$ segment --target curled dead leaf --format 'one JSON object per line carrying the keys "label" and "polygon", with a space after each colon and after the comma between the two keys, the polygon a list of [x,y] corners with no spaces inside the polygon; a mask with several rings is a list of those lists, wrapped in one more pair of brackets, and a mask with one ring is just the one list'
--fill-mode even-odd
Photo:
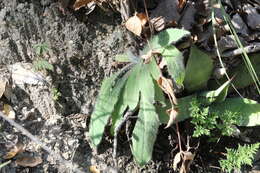
{"label": "curled dead leaf", "polygon": [[142,27],[144,27],[148,20],[148,18],[146,14],[144,13],[137,13],[136,16],[140,19]]}
{"label": "curled dead leaf", "polygon": [[16,164],[20,166],[27,167],[34,167],[42,163],[42,161],[41,157],[27,156],[23,156],[16,160]]}
{"label": "curled dead leaf", "polygon": [[19,153],[23,152],[24,150],[24,145],[22,143],[18,142],[10,151],[5,154],[3,158],[6,159],[10,159],[14,157]]}
{"label": "curled dead leaf", "polygon": [[181,11],[184,7],[186,4],[186,0],[179,0],[178,6],[178,10]]}
{"label": "curled dead leaf", "polygon": [[191,161],[194,159],[195,156],[196,155],[188,151],[184,151],[186,152],[183,152],[184,157],[182,158],[186,161],[188,160]]}
{"label": "curled dead leaf", "polygon": [[182,159],[182,164],[179,172],[182,173],[188,173],[190,170],[190,166],[195,156],[196,155],[188,151],[183,151],[185,152],[182,152],[183,156]]}
{"label": "curled dead leaf", "polygon": [[177,112],[176,108],[174,108],[176,109],[172,108],[167,110],[167,114],[169,115],[169,121],[168,121],[166,126],[165,129],[170,127],[175,121],[178,114],[178,110]]}
{"label": "curled dead leaf", "polygon": [[158,84],[163,91],[169,96],[172,103],[172,104],[177,105],[177,99],[174,94],[173,85],[171,80],[166,78],[162,76],[160,76],[160,77],[157,81]]}
{"label": "curled dead leaf", "polygon": [[142,30],[146,23],[147,23],[148,19],[145,13],[136,13],[135,15],[131,17],[126,21],[125,26],[127,29],[133,33],[138,36],[141,36]]}
{"label": "curled dead leaf", "polygon": [[176,171],[178,163],[180,163],[181,159],[181,152],[179,152],[175,155],[174,159],[173,166],[174,171]]}
{"label": "curled dead leaf", "polygon": [[93,165],[89,167],[89,171],[92,173],[100,173],[100,170],[98,169],[97,168],[95,165]]}

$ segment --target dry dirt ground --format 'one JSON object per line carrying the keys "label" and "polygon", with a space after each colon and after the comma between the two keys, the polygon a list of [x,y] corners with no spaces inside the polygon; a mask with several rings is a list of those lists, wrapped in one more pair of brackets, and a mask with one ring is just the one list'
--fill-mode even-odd
{"label": "dry dirt ground", "polygon": [[[155,145],[153,162],[142,168],[138,167],[133,160],[127,138],[123,135],[119,137],[118,165],[115,167],[112,157],[112,138],[107,134],[97,154],[92,151],[88,143],[88,123],[102,79],[114,71],[113,59],[116,54],[123,52],[130,46],[126,31],[121,25],[120,16],[116,14],[107,15],[98,9],[87,16],[84,10],[63,14],[59,9],[58,3],[51,0],[1,0],[0,5],[0,65],[9,65],[19,62],[33,63],[37,58],[34,46],[40,43],[46,43],[50,50],[43,56],[54,66],[54,70],[44,74],[50,85],[18,85],[13,90],[14,99],[11,104],[16,114],[16,122],[21,125],[38,138],[54,151],[59,154],[65,159],[72,162],[80,169],[85,172],[89,172],[89,166],[95,165],[105,173],[116,172],[173,172],[172,165],[176,136],[174,129],[161,131]],[[24,155],[41,157],[44,162],[34,167],[22,167],[15,163],[16,157],[12,159],[12,162],[0,170],[4,173],[38,173],[42,172],[59,173],[67,173],[74,172],[69,166],[57,160],[52,156],[7,122],[0,119],[0,162],[4,162],[3,157],[10,147],[19,142],[24,144],[25,148]],[[198,156],[192,167],[193,172],[220,172],[214,167],[217,163],[214,153],[204,154]],[[260,128],[249,131],[253,136],[252,140],[259,141],[260,137],[255,132],[259,132]],[[58,100],[54,99],[53,89],[58,89],[61,95]],[[222,144],[215,145],[215,149],[223,152]],[[200,149],[201,153],[210,148],[205,146]],[[229,141],[225,146],[232,146],[233,141]],[[185,123],[180,125],[185,129]]]}

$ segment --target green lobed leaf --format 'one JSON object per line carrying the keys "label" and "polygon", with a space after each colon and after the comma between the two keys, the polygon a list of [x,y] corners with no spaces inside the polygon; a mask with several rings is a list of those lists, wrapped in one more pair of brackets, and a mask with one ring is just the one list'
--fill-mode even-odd
{"label": "green lobed leaf", "polygon": [[172,77],[175,82],[179,85],[183,85],[182,84],[184,80],[185,72],[184,63],[183,61],[184,59],[181,52],[174,46],[168,45],[170,46],[166,46],[161,52],[161,53],[163,57],[166,61],[168,69],[168,71]]}
{"label": "green lobed leaf", "polygon": [[146,48],[145,47],[144,51],[143,51],[145,55],[149,50],[156,50],[162,48],[178,41],[182,38],[190,35],[190,32],[182,29],[173,28],[175,29],[170,28],[172,29],[167,29],[154,36],[150,41]]}
{"label": "green lobed leaf", "polygon": [[161,75],[161,72],[157,64],[156,63],[155,59],[156,58],[152,57],[150,62],[148,62],[150,63],[146,65],[150,74],[152,75],[153,79],[157,81]]}
{"label": "green lobed leaf", "polygon": [[140,89],[141,89],[141,93],[140,108],[138,115],[138,118],[133,131],[132,140],[133,144],[132,145],[132,151],[136,161],[139,163],[137,164],[143,165],[147,163],[147,162],[151,160],[153,150],[153,146],[156,139],[158,128],[160,124],[160,122],[155,108],[153,104],[154,100],[155,94],[152,78],[148,72],[147,74],[147,67],[148,66],[144,65],[142,73],[140,74],[140,78],[143,84]]}
{"label": "green lobed leaf", "polygon": [[200,50],[195,46],[192,46],[190,52],[189,58],[186,66],[186,70],[184,82],[184,87],[188,92],[192,92],[198,90],[200,90],[206,87],[207,83],[210,78],[213,68],[213,61],[209,55]]}
{"label": "green lobed leaf", "polygon": [[[118,75],[119,73],[116,74],[104,80],[101,87],[100,92],[95,105],[94,111],[91,116],[90,123],[89,136],[90,134],[91,143],[92,147],[97,147],[97,146],[101,141],[103,135],[104,129],[108,121],[108,120],[112,113],[114,109],[114,107],[118,100],[121,90],[123,87],[125,83],[128,76],[126,73],[122,78],[118,79]],[[115,80],[117,80],[116,82],[115,84]]]}
{"label": "green lobed leaf", "polygon": [[134,110],[137,106],[139,102],[140,88],[141,81],[139,79],[140,73],[142,69],[142,65],[141,63],[137,63],[130,71],[123,90],[119,100],[116,106],[115,107],[114,111],[112,114],[112,120],[111,133],[114,134],[114,131],[119,122],[121,121],[124,112],[128,107],[130,110]]}
{"label": "green lobed leaf", "polygon": [[[140,85],[142,85],[143,82],[141,78],[140,79],[141,75],[142,69],[143,68],[142,63],[137,63],[131,70],[129,76],[126,82],[124,93],[123,95],[124,99],[124,104],[128,105],[130,110],[134,110],[136,107],[139,101],[139,97]],[[147,71],[146,73],[148,73]]]}
{"label": "green lobed leaf", "polygon": [[[113,136],[115,132],[115,128],[118,126],[119,122],[123,119],[123,114],[127,108],[128,106],[128,105],[124,103],[123,93],[122,93],[121,93],[118,101],[115,106],[114,110],[111,117],[112,121],[112,125],[110,129],[110,132]],[[123,88],[123,91],[122,92],[125,90]]]}

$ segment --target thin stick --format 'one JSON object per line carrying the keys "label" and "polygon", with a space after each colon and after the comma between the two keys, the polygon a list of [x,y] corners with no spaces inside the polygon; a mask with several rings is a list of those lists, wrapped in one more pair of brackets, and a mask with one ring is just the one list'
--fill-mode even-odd
{"label": "thin stick", "polygon": [[182,150],[181,141],[179,129],[178,122],[176,122],[176,127],[178,139],[179,146],[180,152],[184,151]]}
{"label": "thin stick", "polygon": [[54,158],[60,162],[60,164],[67,165],[75,172],[78,173],[84,173],[84,172],[77,168],[77,165],[72,163],[72,162],[66,160],[62,158],[62,156],[60,154],[56,153],[53,151],[46,145],[40,141],[37,137],[33,135],[27,130],[23,127],[14,121],[8,118],[1,112],[0,113],[0,117],[1,117],[5,120],[11,125],[13,126],[34,142],[39,145],[46,151]]}

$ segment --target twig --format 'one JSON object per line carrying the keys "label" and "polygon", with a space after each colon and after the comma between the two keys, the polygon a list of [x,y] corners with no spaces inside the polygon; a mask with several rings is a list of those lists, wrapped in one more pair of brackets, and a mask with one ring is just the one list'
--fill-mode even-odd
{"label": "twig", "polygon": [[176,122],[176,129],[178,138],[179,148],[180,152],[184,151],[182,149],[182,145],[181,147],[182,143],[181,145],[181,139],[179,129],[178,122]]}
{"label": "twig", "polygon": [[249,44],[251,45],[246,46],[242,49],[243,48],[239,48],[234,50],[228,51],[224,53],[222,53],[222,57],[231,57],[241,55],[243,52],[244,51],[247,53],[252,53],[260,51],[260,43],[252,43],[254,44]]}
{"label": "twig", "polygon": [[113,158],[115,163],[116,163],[116,159],[115,161],[117,154],[117,150],[118,140],[117,142],[118,135],[120,131],[120,130],[124,124],[126,122],[127,122],[128,119],[133,115],[135,111],[127,111],[120,123],[116,126],[115,131],[114,139],[113,148]]}
{"label": "twig", "polygon": [[0,113],[0,117],[1,117],[21,132],[26,136],[32,140],[34,142],[39,145],[46,151],[54,158],[60,162],[61,164],[65,165],[69,165],[70,169],[77,173],[85,173],[76,167],[77,165],[72,163],[72,162],[66,160],[62,158],[62,156],[60,154],[56,153],[53,151],[46,145],[40,141],[37,137],[33,135],[27,130],[23,127],[14,121],[8,118],[1,112]]}

